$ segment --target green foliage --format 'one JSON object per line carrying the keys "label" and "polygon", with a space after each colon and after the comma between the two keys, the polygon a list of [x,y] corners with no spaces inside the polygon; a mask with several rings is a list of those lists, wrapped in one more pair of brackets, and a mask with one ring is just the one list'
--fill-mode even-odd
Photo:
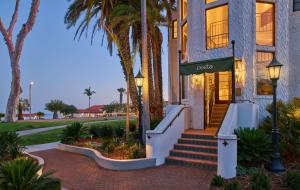
{"label": "green foliage", "polygon": [[59,111],[61,111],[64,107],[65,104],[60,100],[52,100],[44,106],[46,107],[45,109],[49,111],[53,112],[53,119],[57,119],[58,117],[58,115],[57,115]]}
{"label": "green foliage", "polygon": [[292,172],[288,172],[284,180],[284,182],[285,186],[289,189],[287,190],[299,190],[300,188],[300,172],[298,171],[294,171]]}
{"label": "green foliage", "polygon": [[108,138],[112,138],[114,134],[113,127],[108,125],[92,125],[90,129],[90,133],[95,137]]}
{"label": "green foliage", "polygon": [[264,164],[270,160],[272,153],[272,144],[271,137],[264,132],[264,131],[257,129],[243,128],[245,129],[239,128],[241,129],[236,130],[236,134],[239,140],[238,143],[238,159],[239,163],[249,166],[260,166]]}
{"label": "green foliage", "polygon": [[270,178],[261,170],[258,171],[253,174],[252,173],[251,180],[251,186],[253,190],[270,190],[272,189],[271,182]]}
{"label": "green foliage", "polygon": [[129,131],[131,132],[135,132],[136,130],[136,124],[130,124],[129,127]]}
{"label": "green foliage", "polygon": [[134,145],[130,147],[130,153],[129,158],[132,159],[145,158],[146,156],[146,155],[145,151],[141,148],[140,148],[138,144],[134,144]]}
{"label": "green foliage", "polygon": [[242,176],[250,174],[252,174],[258,171],[258,168],[254,167],[245,167],[239,164],[238,165],[236,169],[237,173],[238,176]]}
{"label": "green foliage", "polygon": [[0,168],[0,189],[3,190],[61,190],[61,183],[59,179],[50,176],[54,173],[50,172],[45,173],[40,176],[37,175],[37,173],[42,167],[36,162],[30,159],[25,158],[21,158],[2,164]]}
{"label": "green foliage", "polygon": [[2,118],[6,116],[5,115],[4,113],[0,113],[0,121],[1,123]]}
{"label": "green foliage", "polygon": [[62,137],[61,141],[62,143],[71,144],[79,140],[80,136],[84,134],[86,129],[83,125],[84,124],[76,122],[68,126],[63,130]]}
{"label": "green foliage", "polygon": [[[295,160],[300,157],[300,98],[293,98],[292,100],[286,103],[281,100],[277,102],[278,116],[278,121],[277,125],[279,129],[280,133],[280,149],[283,156],[286,161],[292,160],[291,161]],[[267,116],[261,124],[261,128],[268,133],[271,134],[272,128],[272,120],[270,116]],[[272,115],[272,106],[271,104],[267,107],[267,111]]]}
{"label": "green foliage", "polygon": [[216,174],[212,180],[211,185],[211,186],[218,187],[223,187],[224,185],[224,178],[220,177],[222,176],[217,175]]}
{"label": "green foliage", "polygon": [[18,137],[17,133],[13,132],[1,132],[0,135],[0,161],[14,159],[21,155],[23,150],[24,150],[24,147],[20,145],[21,143],[20,137]]}
{"label": "green foliage", "polygon": [[75,113],[77,112],[77,108],[73,105],[70,105],[64,104],[62,109],[60,110],[61,112],[64,116],[68,116],[71,115],[71,116]]}
{"label": "green foliage", "polygon": [[107,139],[105,140],[104,140],[101,146],[102,150],[103,150],[108,153],[109,153],[113,152],[116,146],[117,145],[113,143],[112,140],[108,139]]}
{"label": "green foliage", "polygon": [[118,138],[123,138],[125,133],[125,128],[122,126],[116,126],[118,127],[114,127],[115,136]]}
{"label": "green foliage", "polygon": [[127,143],[131,146],[139,142],[138,141],[139,134],[136,130],[135,132],[130,132],[128,136]]}
{"label": "green foliage", "polygon": [[234,181],[232,182],[231,182],[225,185],[224,190],[242,190],[240,183],[238,181]]}
{"label": "green foliage", "polygon": [[94,94],[95,94],[97,93],[90,88],[92,87],[90,87],[84,90],[84,94],[88,96],[89,98]]}
{"label": "green foliage", "polygon": [[153,130],[158,126],[162,119],[157,119],[150,122],[150,129]]}
{"label": "green foliage", "polygon": [[40,119],[45,116],[45,113],[41,112],[37,112],[36,114],[38,117]]}
{"label": "green foliage", "polygon": [[119,112],[117,111],[125,110],[125,106],[126,106],[125,104],[121,104],[115,101],[114,101],[109,104],[104,106],[104,111],[106,111],[108,113]]}

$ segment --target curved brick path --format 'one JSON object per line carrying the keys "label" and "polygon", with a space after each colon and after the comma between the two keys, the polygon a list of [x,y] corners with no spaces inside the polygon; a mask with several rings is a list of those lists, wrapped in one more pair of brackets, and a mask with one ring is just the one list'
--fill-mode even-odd
{"label": "curved brick path", "polygon": [[84,156],[70,153],[54,149],[45,151],[37,152],[32,153],[45,159],[45,170],[56,170],[55,176],[63,180],[63,186],[71,190],[118,190],[175,190],[209,190],[209,185],[214,174],[214,172],[178,166],[169,165],[165,165],[161,167],[146,169],[131,171],[112,171],[101,168],[92,160]]}

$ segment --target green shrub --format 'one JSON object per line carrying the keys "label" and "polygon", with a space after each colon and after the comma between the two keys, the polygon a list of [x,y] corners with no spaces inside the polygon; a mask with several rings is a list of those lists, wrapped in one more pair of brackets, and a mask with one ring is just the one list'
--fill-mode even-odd
{"label": "green shrub", "polygon": [[86,128],[84,128],[82,123],[81,123],[76,122],[72,124],[67,126],[64,130],[63,128],[61,143],[71,144],[75,142],[78,141],[82,134],[83,135],[85,132]]}
{"label": "green shrub", "polygon": [[238,160],[240,164],[244,164],[248,166],[259,166],[269,161],[272,155],[272,144],[271,137],[261,130],[257,129],[243,128],[245,129],[239,128],[241,129],[236,130],[236,134],[239,140],[238,143]]}
{"label": "green shrub", "polygon": [[104,140],[101,146],[101,149],[108,153],[109,153],[113,152],[115,148],[115,144],[110,140]]}
{"label": "green shrub", "polygon": [[224,178],[220,177],[222,176],[217,175],[216,174],[212,180],[211,185],[211,186],[220,187],[222,187],[224,184]]}
{"label": "green shrub", "polygon": [[122,126],[118,126],[114,128],[115,136],[118,138],[123,138],[125,133],[125,128]]}
{"label": "green shrub", "polygon": [[[278,123],[277,123],[280,133],[280,149],[284,159],[292,162],[296,160],[300,157],[300,98],[294,98],[290,101],[285,103],[281,100],[277,102],[278,116]],[[272,130],[272,121],[271,117],[272,113],[272,104],[268,105],[267,110],[270,114],[270,116],[266,117],[261,124],[261,128],[267,132],[267,133],[271,134]]]}
{"label": "green shrub", "polygon": [[130,153],[129,158],[132,159],[145,158],[146,156],[146,154],[144,150],[140,148],[138,144],[134,144],[134,145],[130,147]]}
{"label": "green shrub", "polygon": [[89,132],[95,137],[108,138],[112,138],[114,134],[113,128],[112,126],[104,125],[93,125],[92,127],[91,125]]}
{"label": "green shrub", "polygon": [[288,172],[284,180],[284,182],[285,186],[289,189],[287,190],[299,190],[300,188],[300,173],[299,171],[295,171],[293,172]]}
{"label": "green shrub", "polygon": [[258,168],[254,167],[246,167],[239,164],[238,165],[236,169],[237,173],[238,176],[242,176],[250,174],[252,174],[258,171]]}
{"label": "green shrub", "polygon": [[240,183],[238,181],[234,181],[232,182],[231,182],[225,185],[224,190],[242,190]]}
{"label": "green shrub", "polygon": [[8,162],[1,165],[0,170],[0,189],[11,190],[61,190],[61,183],[59,179],[51,177],[52,173],[50,172],[43,173],[41,176],[38,176],[37,173],[41,168],[39,164],[31,159],[23,158],[19,158],[21,159],[16,159]]}
{"label": "green shrub", "polygon": [[135,132],[136,130],[136,125],[134,124],[130,124],[129,127],[129,131],[131,132]]}
{"label": "green shrub", "polygon": [[21,140],[17,133],[15,132],[1,132],[0,135],[0,161],[14,159],[21,155],[22,155],[22,151],[23,151],[25,147],[20,145],[21,144]]}
{"label": "green shrub", "polygon": [[89,133],[94,137],[100,137],[100,131],[99,133],[100,129],[99,130],[100,126],[95,124],[96,125],[92,125],[89,129]]}
{"label": "green shrub", "polygon": [[131,146],[139,142],[138,141],[139,134],[136,130],[135,132],[130,132],[128,136],[127,142],[129,146]]}
{"label": "green shrub", "polygon": [[158,126],[162,119],[154,119],[156,120],[152,120],[150,123],[150,129],[153,130]]}
{"label": "green shrub", "polygon": [[253,174],[252,173],[251,180],[251,186],[253,190],[270,190],[272,189],[271,182],[270,178],[261,170],[258,171]]}

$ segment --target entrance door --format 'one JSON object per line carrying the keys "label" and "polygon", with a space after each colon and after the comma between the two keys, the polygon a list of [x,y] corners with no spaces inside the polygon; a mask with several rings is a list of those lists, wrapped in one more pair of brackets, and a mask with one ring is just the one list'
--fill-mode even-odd
{"label": "entrance door", "polygon": [[225,104],[230,102],[232,97],[232,85],[231,72],[217,72],[219,73],[215,73],[215,100],[216,104]]}

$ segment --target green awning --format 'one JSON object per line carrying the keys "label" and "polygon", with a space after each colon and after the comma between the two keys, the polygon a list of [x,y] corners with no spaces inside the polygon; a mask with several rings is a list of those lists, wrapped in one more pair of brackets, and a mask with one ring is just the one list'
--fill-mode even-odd
{"label": "green awning", "polygon": [[183,75],[199,74],[206,73],[212,73],[217,72],[228,71],[232,70],[233,61],[233,57],[228,57],[224,58],[214,59],[196,62],[187,63],[183,64],[180,65],[180,74]]}

